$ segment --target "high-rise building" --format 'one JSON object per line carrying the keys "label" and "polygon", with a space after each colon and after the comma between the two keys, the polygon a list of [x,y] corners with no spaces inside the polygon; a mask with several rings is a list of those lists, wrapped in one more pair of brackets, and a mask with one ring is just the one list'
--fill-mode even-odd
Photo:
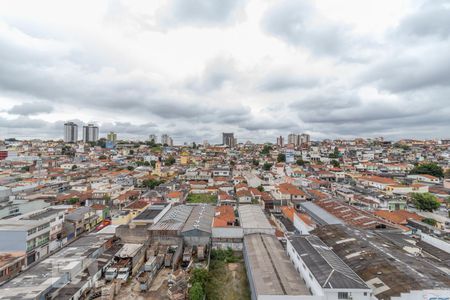
{"label": "high-rise building", "polygon": [[278,136],[280,137],[277,137],[277,144],[279,147],[283,147],[284,143],[284,138],[282,136]]}
{"label": "high-rise building", "polygon": [[164,145],[173,146],[173,140],[169,135],[165,134],[164,133],[161,137],[161,143]]}
{"label": "high-rise building", "polygon": [[309,144],[310,140],[310,136],[311,135],[307,134],[304,133],[300,135],[300,143],[301,145],[305,145]]}
{"label": "high-rise building", "polygon": [[117,140],[117,135],[116,133],[111,131],[111,133],[110,131],[107,135],[107,141],[114,142],[118,141]]}
{"label": "high-rise building", "polygon": [[231,148],[234,148],[236,144],[236,139],[234,137],[234,133],[223,133],[223,142],[222,144]]}
{"label": "high-rise building", "polygon": [[69,143],[76,143],[78,139],[78,125],[73,122],[68,122],[64,124],[64,142]]}
{"label": "high-rise building", "polygon": [[99,129],[98,127],[91,123],[86,126],[83,126],[83,142],[96,142],[98,141]]}
{"label": "high-rise building", "polygon": [[288,144],[293,144],[294,146],[298,146],[300,143],[300,136],[301,135],[292,133],[288,135]]}
{"label": "high-rise building", "polygon": [[157,143],[157,136],[154,134],[150,134],[149,137],[149,141],[151,142],[154,141],[152,142]]}

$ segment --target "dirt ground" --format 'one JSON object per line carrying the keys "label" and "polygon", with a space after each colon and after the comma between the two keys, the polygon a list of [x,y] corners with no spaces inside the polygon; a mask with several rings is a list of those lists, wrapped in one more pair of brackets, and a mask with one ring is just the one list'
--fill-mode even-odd
{"label": "dirt ground", "polygon": [[139,284],[134,278],[129,282],[123,285],[122,286],[119,292],[114,299],[135,300],[167,300],[169,299],[167,295],[168,287],[167,283],[168,275],[170,272],[170,268],[165,268],[159,271],[157,277],[153,281],[150,288],[147,292],[140,292]]}
{"label": "dirt ground", "polygon": [[250,292],[244,265],[243,261],[235,263],[223,263],[221,262],[214,264],[210,270],[210,274],[212,278],[206,289],[207,291],[207,298],[213,300],[250,300]]}

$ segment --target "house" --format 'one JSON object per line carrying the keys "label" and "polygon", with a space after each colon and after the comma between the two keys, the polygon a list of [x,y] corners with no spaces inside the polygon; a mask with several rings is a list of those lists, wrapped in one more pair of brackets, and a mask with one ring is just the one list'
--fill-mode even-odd
{"label": "house", "polygon": [[239,204],[248,204],[252,202],[252,195],[248,189],[241,189],[236,192],[236,196]]}
{"label": "house", "polygon": [[167,202],[176,203],[183,203],[185,200],[187,195],[181,191],[174,191],[165,195],[165,198]]}
{"label": "house", "polygon": [[426,174],[411,174],[407,176],[407,178],[412,179],[419,182],[430,184],[438,184],[441,182],[440,179],[434,176]]}
{"label": "house", "polygon": [[280,184],[275,187],[275,191],[272,193],[275,199],[280,200],[281,200],[283,206],[284,205],[290,205],[297,206],[299,202],[305,201],[306,199],[306,194],[301,190],[295,186],[291,184],[287,183],[284,183]]}
{"label": "house", "polygon": [[230,248],[236,251],[242,251],[242,244],[243,232],[242,228],[238,224],[233,207],[229,206],[219,206],[215,208],[215,213],[213,221],[212,230],[212,245],[213,249],[226,249]]}

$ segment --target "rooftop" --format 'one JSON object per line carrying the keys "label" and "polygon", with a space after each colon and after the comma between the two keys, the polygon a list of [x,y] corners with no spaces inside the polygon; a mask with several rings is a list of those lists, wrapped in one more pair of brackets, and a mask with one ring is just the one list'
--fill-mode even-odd
{"label": "rooftop", "polygon": [[283,249],[280,243],[275,236],[263,234],[252,234],[244,237],[244,243],[249,279],[253,284],[256,295],[310,295],[309,291],[290,261]]}
{"label": "rooftop", "polygon": [[316,279],[323,288],[361,289],[370,289],[359,276],[348,266],[326,245],[316,236],[312,235],[295,235],[288,238],[295,250],[300,256],[302,260],[313,274]]}
{"label": "rooftop", "polygon": [[248,228],[269,229],[274,228],[270,224],[268,220],[262,210],[260,206],[256,205],[241,205],[238,209],[240,219],[241,223],[241,227],[244,229]]}
{"label": "rooftop", "polygon": [[317,228],[313,231],[327,246],[331,247],[336,254],[372,288],[375,296],[380,299],[389,299],[412,290],[445,289],[450,288],[450,278],[447,273],[450,268],[436,261],[432,261],[419,253],[419,248],[406,239],[406,235],[396,233],[395,231],[387,232],[351,228],[344,225],[328,225]]}

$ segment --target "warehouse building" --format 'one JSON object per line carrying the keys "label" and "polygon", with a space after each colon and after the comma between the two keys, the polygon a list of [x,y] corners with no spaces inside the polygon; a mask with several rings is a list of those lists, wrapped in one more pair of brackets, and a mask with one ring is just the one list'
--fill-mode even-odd
{"label": "warehouse building", "polygon": [[323,298],[312,296],[307,287],[300,277],[289,260],[280,243],[274,235],[256,233],[244,236],[244,258],[251,291],[251,300],[258,300],[272,299],[281,300],[288,299],[297,300],[318,300]]}
{"label": "warehouse building", "polygon": [[159,241],[160,243],[169,244],[178,244],[181,234],[182,230],[192,211],[195,206],[181,205],[173,207],[156,223],[150,226],[148,230],[151,242],[155,242]]}
{"label": "warehouse building", "polygon": [[210,205],[204,204],[194,206],[181,232],[184,241],[187,245],[192,246],[204,246],[209,244],[211,240],[212,226],[212,222],[214,217],[215,211],[214,207]]}
{"label": "warehouse building", "polygon": [[269,222],[267,218],[259,205],[241,205],[238,209],[239,216],[244,235],[256,233],[262,233],[271,235],[275,235],[275,230]]}
{"label": "warehouse building", "polygon": [[298,271],[313,295],[323,296],[328,300],[341,299],[364,300],[370,300],[372,296],[371,290],[361,278],[348,266],[327,246],[316,236],[312,235],[293,235],[288,237],[286,248],[287,252],[297,271]]}

